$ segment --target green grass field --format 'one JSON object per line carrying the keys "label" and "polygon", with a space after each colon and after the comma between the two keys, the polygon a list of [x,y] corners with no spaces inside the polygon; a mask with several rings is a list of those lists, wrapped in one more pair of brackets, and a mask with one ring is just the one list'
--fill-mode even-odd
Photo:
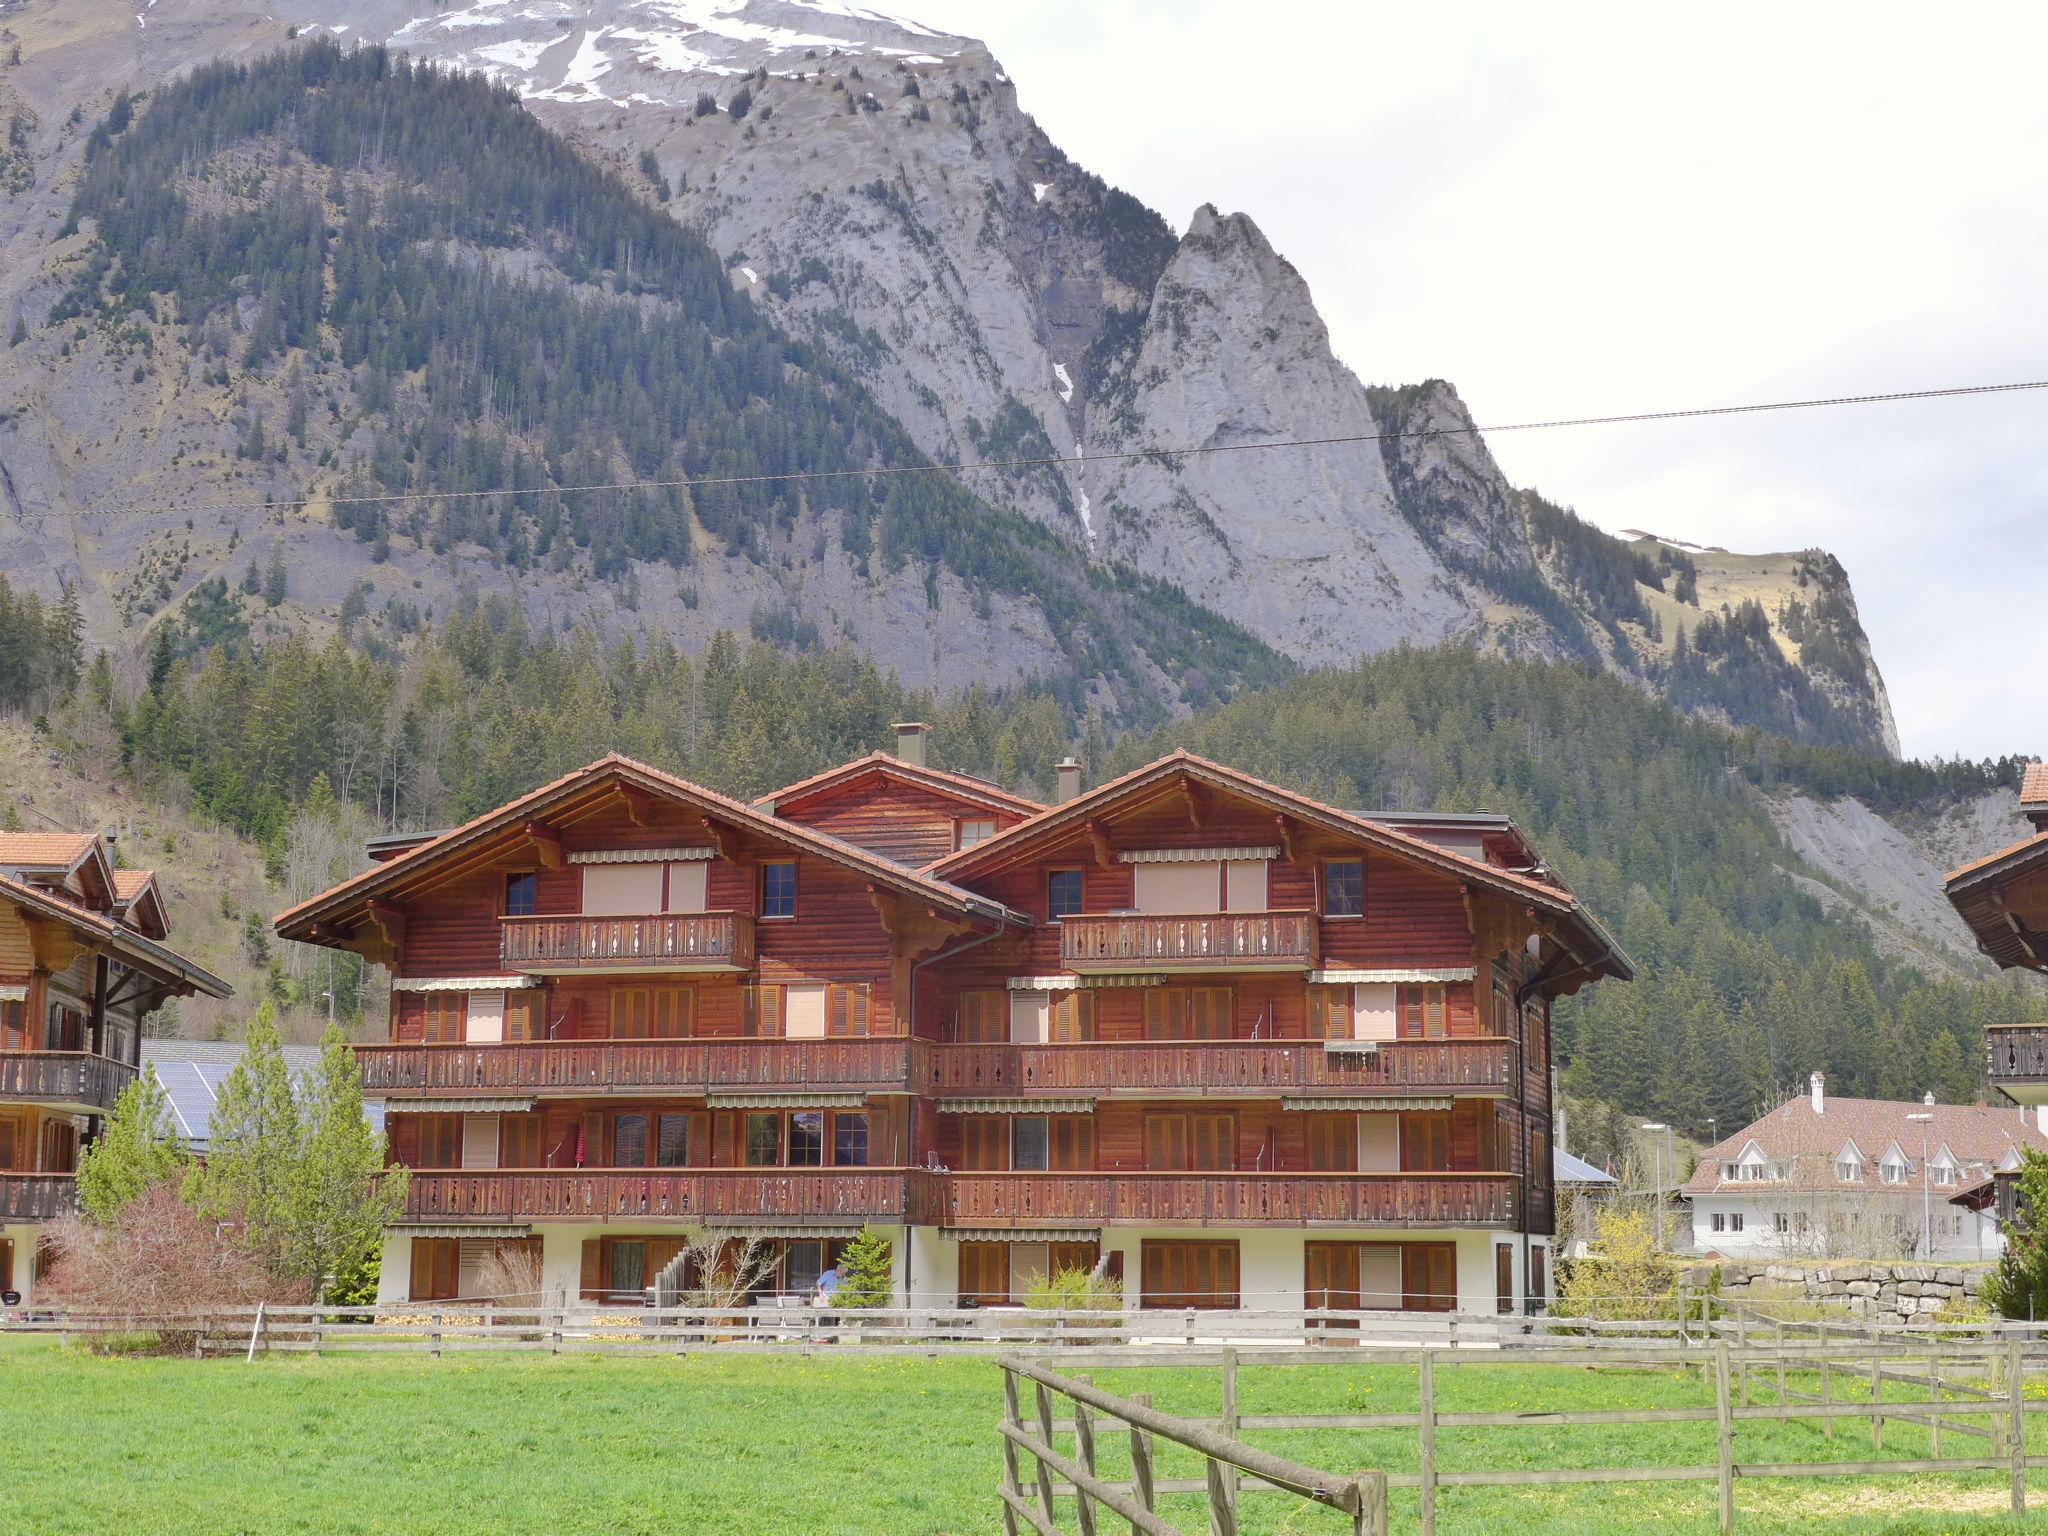
{"label": "green grass field", "polygon": [[[442,1359],[378,1356],[209,1361],[96,1358],[42,1339],[0,1338],[0,1532],[140,1536],[382,1536],[583,1536],[588,1533],[904,1536],[998,1532],[1000,1375],[990,1361],[729,1356],[681,1360],[497,1355]],[[1740,1484],[1738,1530],[1747,1533],[1925,1534],[2011,1528],[1998,1475]],[[1438,1507],[1444,1536],[1714,1531],[1711,1483],[1443,1492]],[[1441,1468],[1714,1463],[1712,1424],[1579,1429],[1445,1429],[1438,1444]],[[1438,1375],[1443,1411],[1688,1406],[1712,1402],[1697,1379],[1664,1372],[1461,1365]],[[1359,1361],[1243,1372],[1240,1405],[1245,1413],[1392,1412],[1416,1406],[1413,1372]],[[1413,1432],[1264,1433],[1265,1447],[1320,1468],[1415,1470]],[[1867,1426],[1843,1423],[1830,1444],[1813,1424],[1743,1424],[1737,1435],[1737,1461],[1849,1460],[1869,1455]],[[1214,1413],[1214,1373],[1158,1368],[1096,1373],[1107,1388],[1150,1392],[1168,1412]],[[1247,1533],[1345,1531],[1342,1518],[1274,1494],[1243,1500]],[[1925,1429],[1888,1425],[1886,1455],[1927,1455]],[[1180,1499],[1162,1510],[1192,1534],[1207,1529],[1198,1506]],[[1395,1530],[1414,1529],[1415,1495],[1395,1492]],[[1195,1459],[1161,1457],[1161,1477],[1196,1475]]]}

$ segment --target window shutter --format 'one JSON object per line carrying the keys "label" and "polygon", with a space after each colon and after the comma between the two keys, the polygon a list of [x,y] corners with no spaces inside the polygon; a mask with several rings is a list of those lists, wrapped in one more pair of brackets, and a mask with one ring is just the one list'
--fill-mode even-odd
{"label": "window shutter", "polygon": [[413,1238],[410,1247],[410,1270],[408,1299],[416,1301],[432,1299],[433,1239]]}
{"label": "window shutter", "polygon": [[1147,1168],[1154,1171],[1182,1171],[1188,1167],[1188,1121],[1184,1114],[1155,1114],[1146,1118]]}
{"label": "window shutter", "polygon": [[1232,994],[1229,988],[1203,987],[1191,989],[1189,994],[1190,1038],[1208,1040],[1229,1039],[1233,1032],[1232,1009]]}
{"label": "window shutter", "polygon": [[1005,1038],[1007,1018],[1007,993],[1001,989],[976,988],[961,991],[959,999],[959,1040],[964,1043],[999,1043]]}
{"label": "window shutter", "polygon": [[1095,1166],[1094,1120],[1085,1116],[1053,1116],[1050,1121],[1050,1167],[1054,1172],[1091,1172]]}
{"label": "window shutter", "polygon": [[1186,997],[1186,989],[1154,986],[1144,991],[1144,1012],[1146,1037],[1152,1040],[1168,1040],[1181,1038]]}
{"label": "window shutter", "polygon": [[605,1144],[603,1136],[603,1115],[599,1112],[584,1112],[581,1118],[581,1139],[578,1151],[578,1166],[589,1167],[603,1166],[605,1158]]}
{"label": "window shutter", "polygon": [[580,1280],[580,1298],[585,1301],[601,1301],[604,1296],[602,1266],[601,1239],[585,1239],[581,1245]]}
{"label": "window shutter", "polygon": [[1060,995],[1053,1004],[1050,1025],[1050,1037],[1053,1043],[1071,1044],[1080,1043],[1093,1038],[1092,994],[1077,991]]}
{"label": "window shutter", "polygon": [[1202,1171],[1224,1171],[1235,1168],[1235,1117],[1231,1114],[1203,1113],[1191,1116],[1192,1168]]}

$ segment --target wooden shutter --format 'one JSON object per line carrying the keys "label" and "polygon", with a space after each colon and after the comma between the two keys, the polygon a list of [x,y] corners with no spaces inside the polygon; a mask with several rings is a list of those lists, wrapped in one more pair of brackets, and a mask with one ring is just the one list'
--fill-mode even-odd
{"label": "wooden shutter", "polygon": [[1355,1116],[1347,1114],[1313,1114],[1308,1117],[1307,1134],[1310,1171],[1318,1172],[1351,1172],[1356,1170],[1358,1136]]}
{"label": "wooden shutter", "polygon": [[1232,992],[1228,987],[1198,987],[1190,990],[1188,1013],[1190,1026],[1188,1038],[1207,1040],[1229,1039],[1233,1035]]}
{"label": "wooden shutter", "polygon": [[1075,1115],[1056,1115],[1049,1118],[1049,1168],[1057,1172],[1086,1172],[1095,1169],[1095,1126],[1091,1117]]}
{"label": "wooden shutter", "polygon": [[18,1119],[11,1117],[0,1117],[0,1170],[14,1171],[19,1170],[25,1139],[22,1134],[22,1124]]}
{"label": "wooden shutter", "polygon": [[609,1037],[616,1039],[632,1039],[643,1038],[647,1035],[650,1006],[650,990],[643,987],[616,987],[609,993]]}
{"label": "wooden shutter", "polygon": [[[28,1040],[25,1003],[20,1001],[0,1002],[0,1050],[19,1051],[28,1049]],[[6,1288],[4,1282],[0,1280],[0,1288]]]}
{"label": "wooden shutter", "polygon": [[1146,1118],[1146,1168],[1153,1171],[1182,1171],[1188,1169],[1188,1117],[1183,1114],[1150,1114]]}
{"label": "wooden shutter", "polygon": [[544,1117],[537,1113],[506,1115],[502,1120],[501,1165],[508,1168],[538,1168],[544,1165],[544,1146],[545,1126]]}
{"label": "wooden shutter", "polygon": [[1053,1003],[1050,1025],[1050,1038],[1053,1043],[1076,1044],[1092,1040],[1094,1036],[1093,995],[1085,991],[1075,991],[1059,995]]}
{"label": "wooden shutter", "polygon": [[827,991],[827,1034],[836,1037],[864,1037],[870,1032],[870,984],[866,983],[833,984]]}
{"label": "wooden shutter", "polygon": [[1402,1245],[1403,1265],[1403,1306],[1405,1310],[1452,1311],[1456,1305],[1455,1245],[1446,1243],[1411,1243]]}
{"label": "wooden shutter", "polygon": [[602,1259],[602,1239],[585,1239],[581,1245],[579,1290],[581,1299],[587,1302],[602,1301],[605,1295]]}
{"label": "wooden shutter", "polygon": [[504,1010],[503,1037],[509,1043],[541,1040],[545,1034],[546,996],[542,990],[534,988],[508,991]]}
{"label": "wooden shutter", "polygon": [[1146,1038],[1152,1040],[1172,1040],[1185,1038],[1187,988],[1153,987],[1144,991],[1144,1013]]}
{"label": "wooden shutter", "polygon": [[580,1118],[580,1140],[578,1166],[589,1167],[602,1167],[608,1149],[604,1136],[604,1118],[601,1112],[591,1111],[582,1114]]}
{"label": "wooden shutter", "polygon": [[458,1289],[459,1245],[458,1240],[446,1238],[415,1238],[412,1243],[412,1257],[409,1299],[417,1301],[454,1299]]}
{"label": "wooden shutter", "polygon": [[962,1171],[1003,1171],[1009,1168],[1007,1122],[1001,1117],[980,1115],[964,1117],[962,1121]]}
{"label": "wooden shutter", "polygon": [[1353,987],[1345,986],[1313,986],[1308,989],[1308,1034],[1311,1039],[1353,1039]]}
{"label": "wooden shutter", "polygon": [[742,987],[747,1033],[752,1036],[779,1038],[784,1035],[784,988],[774,983]]}
{"label": "wooden shutter", "polygon": [[456,1043],[464,1038],[468,1001],[464,994],[456,992],[435,992],[425,994],[422,1001],[422,1039],[429,1043]]}
{"label": "wooden shutter", "polygon": [[962,991],[959,996],[959,1018],[958,1039],[964,1043],[999,1043],[1007,1039],[1008,1001],[1006,990],[995,988],[976,988]]}
{"label": "wooden shutter", "polygon": [[1233,1113],[1202,1112],[1189,1116],[1191,1168],[1200,1171],[1224,1171],[1236,1168],[1236,1119]]}
{"label": "wooden shutter", "polygon": [[1425,1172],[1450,1170],[1450,1113],[1441,1111],[1403,1112],[1401,1119],[1401,1171]]}
{"label": "wooden shutter", "polygon": [[963,1304],[970,1301],[985,1305],[1000,1305],[1009,1300],[1009,1245],[1001,1242],[967,1242],[959,1245],[959,1299]]}
{"label": "wooden shutter", "polygon": [[1398,996],[1403,1038],[1444,1038],[1448,1032],[1446,990],[1441,984],[1401,986]]}

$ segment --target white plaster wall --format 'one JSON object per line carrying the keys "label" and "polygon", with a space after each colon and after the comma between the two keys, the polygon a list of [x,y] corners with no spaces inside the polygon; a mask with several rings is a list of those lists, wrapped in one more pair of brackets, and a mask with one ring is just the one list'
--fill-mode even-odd
{"label": "white plaster wall", "polygon": [[[1692,1199],[1692,1238],[1696,1252],[1716,1251],[1730,1258],[1755,1259],[1808,1256],[1847,1258],[1890,1258],[1891,1254],[1816,1253],[1816,1244],[1795,1234],[1778,1234],[1775,1229],[1775,1214],[1784,1209],[1806,1214],[1810,1222],[1820,1219],[1811,1198],[1774,1196],[1767,1185],[1753,1194],[1696,1195]],[[1941,1192],[1936,1190],[1933,1202],[1936,1237],[1932,1257],[1937,1260],[1957,1262],[1992,1261],[2002,1254],[2004,1244],[1994,1219],[1948,1205]],[[1711,1219],[1715,1212],[1743,1214],[1743,1232],[1714,1232]],[[1922,1208],[1916,1200],[1905,1213],[1916,1232]],[[1960,1216],[1959,1232],[1951,1235],[1946,1224]],[[1894,1197],[1877,1195],[1873,1200],[1891,1201]]]}
{"label": "white plaster wall", "polygon": [[957,1300],[959,1279],[959,1245],[932,1227],[910,1228],[903,1250],[908,1267],[901,1280],[913,1306],[951,1307]]}
{"label": "white plaster wall", "polygon": [[1185,1240],[1235,1239],[1239,1245],[1240,1299],[1244,1307],[1299,1311],[1304,1305],[1305,1244],[1310,1241],[1448,1241],[1456,1244],[1457,1311],[1488,1314],[1496,1310],[1493,1251],[1496,1243],[1512,1240],[1517,1250],[1517,1287],[1520,1291],[1519,1236],[1488,1231],[1454,1230],[1403,1230],[1397,1233],[1379,1227],[1318,1227],[1313,1229],[1119,1228],[1104,1232],[1104,1250],[1123,1252],[1127,1307],[1137,1308],[1141,1295],[1141,1244],[1148,1239]]}
{"label": "white plaster wall", "polygon": [[11,1240],[13,1259],[11,1285],[21,1294],[23,1307],[35,1305],[33,1269],[40,1226],[33,1224],[10,1225],[0,1225],[0,1239]]}

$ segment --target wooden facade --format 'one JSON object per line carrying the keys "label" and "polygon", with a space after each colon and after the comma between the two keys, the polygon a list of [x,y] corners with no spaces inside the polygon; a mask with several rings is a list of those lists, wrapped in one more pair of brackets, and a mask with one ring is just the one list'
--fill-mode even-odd
{"label": "wooden facade", "polygon": [[[746,806],[614,757],[393,857],[278,920],[283,936],[353,948],[391,968],[392,1039],[358,1048],[367,1093],[384,1098],[394,1159],[414,1169],[403,1223],[429,1245],[444,1226],[513,1241],[557,1231],[606,1276],[634,1276],[650,1251],[602,1244],[671,1242],[679,1224],[702,1224],[816,1244],[873,1220],[929,1245],[951,1294],[986,1300],[1060,1253],[1138,1277],[1137,1241],[1158,1273],[1136,1290],[1185,1298],[1196,1276],[1256,1288],[1234,1233],[1299,1231],[1292,1285],[1406,1296],[1402,1266],[1435,1280],[1462,1233],[1524,1247],[1513,1274],[1542,1272],[1526,1250],[1550,1234],[1549,999],[1628,965],[1566,890],[1508,867],[1535,861],[1503,819],[1493,831],[1504,856],[1473,856],[1178,755],[1056,808],[1035,807],[974,783],[866,759]],[[424,1246],[403,1283],[441,1289],[453,1259]],[[1454,1282],[1493,1296],[1496,1254]],[[1201,1239],[1142,1235],[1201,1227]]]}

